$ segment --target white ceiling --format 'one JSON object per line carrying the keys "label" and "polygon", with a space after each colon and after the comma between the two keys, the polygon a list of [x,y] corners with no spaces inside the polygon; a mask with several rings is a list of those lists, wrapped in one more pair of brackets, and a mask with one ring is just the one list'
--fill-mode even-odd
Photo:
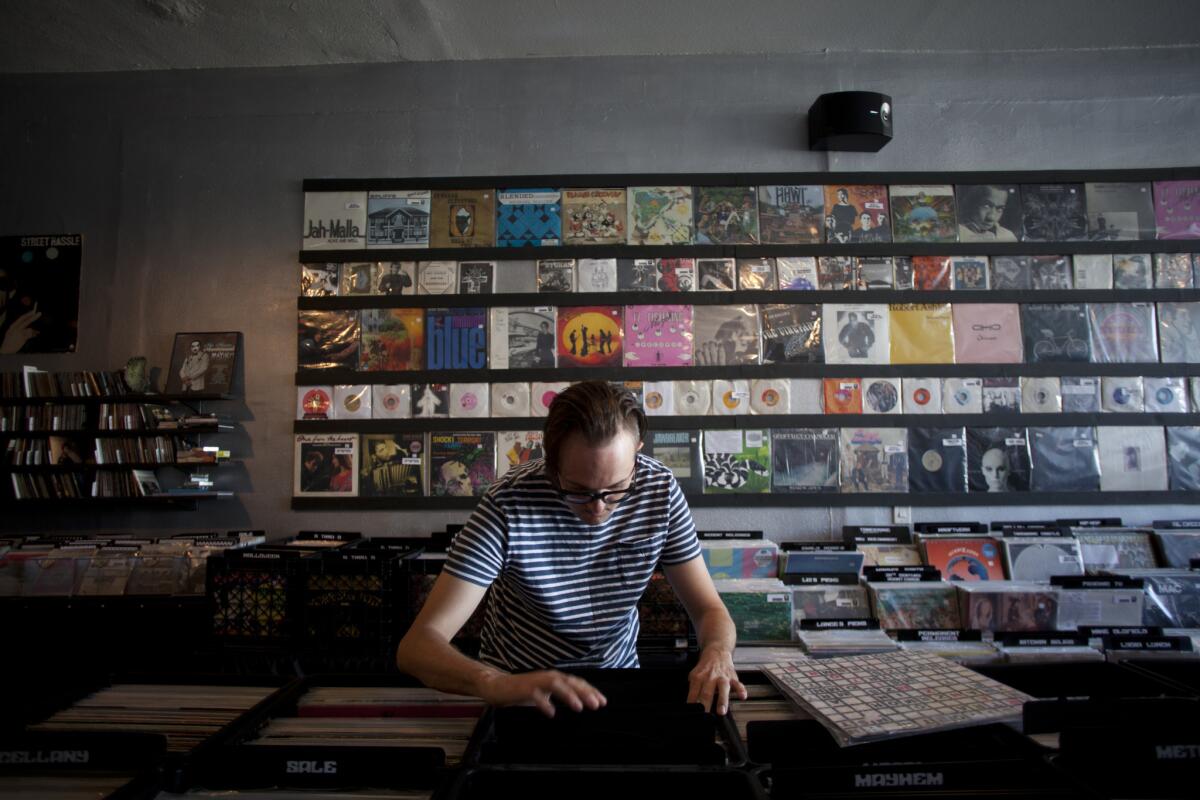
{"label": "white ceiling", "polygon": [[1195,47],[1200,43],[1200,0],[763,0],[290,0],[0,0],[0,74],[289,66],[327,64],[619,55],[784,54],[832,51],[946,52]]}

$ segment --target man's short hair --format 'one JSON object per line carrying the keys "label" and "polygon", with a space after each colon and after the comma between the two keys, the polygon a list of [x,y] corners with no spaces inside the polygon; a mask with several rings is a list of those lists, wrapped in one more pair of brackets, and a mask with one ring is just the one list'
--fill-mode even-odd
{"label": "man's short hair", "polygon": [[558,471],[558,455],[564,441],[572,434],[579,433],[589,445],[601,445],[611,440],[623,430],[633,433],[636,442],[642,442],[646,429],[646,418],[635,395],[629,391],[597,379],[574,384],[556,396],[550,405],[543,430],[543,443],[547,468],[552,474]]}

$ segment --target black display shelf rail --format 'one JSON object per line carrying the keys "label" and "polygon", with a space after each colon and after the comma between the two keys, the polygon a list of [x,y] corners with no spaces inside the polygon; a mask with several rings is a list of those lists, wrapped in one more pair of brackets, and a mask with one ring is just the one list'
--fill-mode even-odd
{"label": "black display shelf rail", "polygon": [[103,509],[146,510],[168,510],[195,509],[199,500],[223,499],[233,497],[233,492],[199,492],[177,495],[168,494],[134,497],[100,497],[0,499],[0,509],[13,512],[21,510],[37,511],[54,510],[75,510],[85,508]]}
{"label": "black display shelf rail", "polygon": [[184,436],[189,435],[227,433],[236,430],[234,426],[226,424],[215,426],[188,426],[170,429],[149,429],[145,428],[116,430],[91,428],[60,430],[16,431],[0,431],[0,439],[9,438],[43,438],[57,436],[83,436],[95,438],[148,438],[160,436]]}
{"label": "black display shelf rail", "polygon": [[1004,364],[784,364],[705,366],[664,368],[635,367],[484,369],[419,370],[405,371],[361,371],[342,368],[330,369],[300,369],[295,374],[295,386],[327,385],[481,382],[604,380],[615,381],[642,381],[791,378],[948,377],[978,378],[995,377],[1050,377],[1073,376],[1096,377],[1188,377],[1200,375],[1200,363],[1123,363],[1048,362]]}
{"label": "black display shelf rail", "polygon": [[204,468],[221,467],[233,463],[228,460],[217,462],[142,462],[97,464],[93,463],[81,464],[27,465],[19,465],[9,464],[0,466],[0,471],[56,474],[97,471],[119,471],[135,469],[141,469],[150,470],[169,467],[180,469]]}
{"label": "black display shelf rail", "polygon": [[233,400],[237,397],[231,394],[209,393],[185,393],[181,394],[139,394],[78,396],[74,395],[32,396],[0,396],[0,406],[13,405],[28,405],[48,403],[62,404],[107,403],[161,404],[171,402],[186,403],[190,401],[200,402],[207,401]]}
{"label": "black display shelf rail", "polygon": [[[1073,492],[937,493],[830,493],[686,495],[689,505],[694,508],[730,507],[741,505],[760,507],[876,507],[897,506],[930,507],[1021,506],[1072,505],[1082,506],[1196,504],[1199,496],[1194,491],[1171,491]],[[291,508],[296,511],[473,510],[479,501],[479,497],[361,497],[341,498],[319,497],[292,497]]]}
{"label": "black display shelf rail", "polygon": [[659,797],[720,798],[724,800],[767,800],[768,795],[756,775],[744,770],[716,767],[655,766],[651,768],[634,766],[572,766],[557,767],[521,766],[508,767],[498,766],[477,767],[460,771],[444,797],[448,800],[470,800],[486,798],[515,797],[524,800],[558,800],[569,797],[575,800],[608,800],[621,797],[636,798]]}

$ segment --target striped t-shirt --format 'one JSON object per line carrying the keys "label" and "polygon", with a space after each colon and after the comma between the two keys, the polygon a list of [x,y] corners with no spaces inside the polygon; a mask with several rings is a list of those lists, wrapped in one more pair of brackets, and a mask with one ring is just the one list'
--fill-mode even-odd
{"label": "striped t-shirt", "polygon": [[541,459],[512,471],[490,488],[450,548],[444,569],[453,576],[490,589],[481,638],[480,660],[509,671],[566,667],[637,667],[638,603],[657,564],[671,565],[685,562],[700,555],[692,514],[669,468],[654,459],[638,454],[636,468],[636,491],[615,507],[606,521],[593,527],[578,519],[552,488]]}

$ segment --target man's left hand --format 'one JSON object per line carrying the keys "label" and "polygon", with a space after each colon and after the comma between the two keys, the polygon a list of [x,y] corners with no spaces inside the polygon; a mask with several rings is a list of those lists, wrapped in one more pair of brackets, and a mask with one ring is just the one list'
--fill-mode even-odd
{"label": "man's left hand", "polygon": [[738,699],[745,700],[748,692],[738,678],[733,664],[731,652],[712,646],[701,651],[697,665],[689,674],[689,688],[688,703],[697,702],[701,703],[706,712],[711,710],[721,716],[728,712],[730,694]]}

